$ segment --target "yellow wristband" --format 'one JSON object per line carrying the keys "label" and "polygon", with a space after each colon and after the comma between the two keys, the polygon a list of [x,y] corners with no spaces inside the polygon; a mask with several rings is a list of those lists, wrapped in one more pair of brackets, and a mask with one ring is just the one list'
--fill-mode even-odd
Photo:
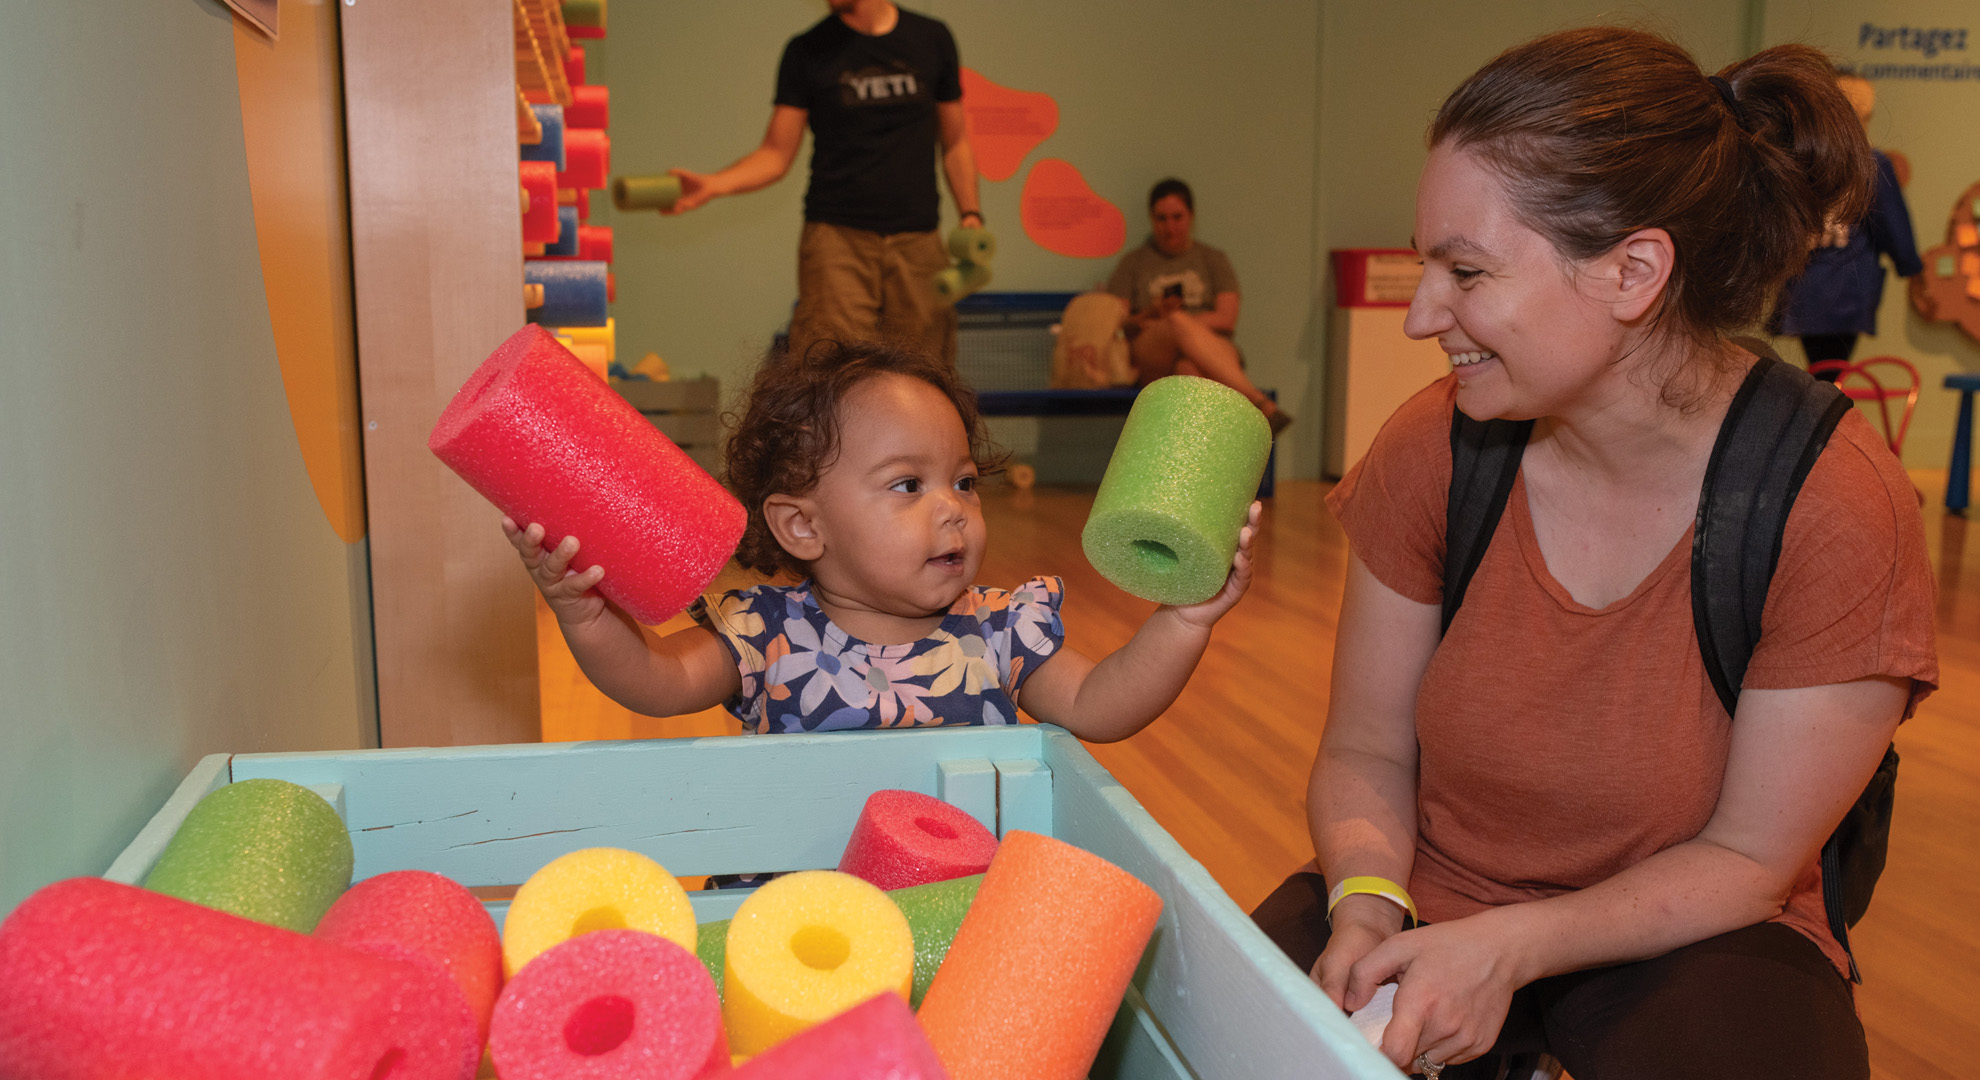
{"label": "yellow wristband", "polygon": [[1344,879],[1330,890],[1326,912],[1330,920],[1334,908],[1347,896],[1357,894],[1369,894],[1379,896],[1394,903],[1403,908],[1413,922],[1420,922],[1414,902],[1403,887],[1387,879],[1373,876],[1357,876]]}

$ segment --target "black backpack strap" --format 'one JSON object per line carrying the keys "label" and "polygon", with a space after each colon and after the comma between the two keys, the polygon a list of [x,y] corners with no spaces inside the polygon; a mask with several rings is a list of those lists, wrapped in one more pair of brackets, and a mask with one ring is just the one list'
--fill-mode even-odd
{"label": "black backpack strap", "polygon": [[1706,671],[1729,716],[1733,713],[1751,654],[1760,637],[1761,619],[1790,511],[1806,476],[1851,402],[1837,388],[1769,355],[1763,355],[1745,378],[1720,429],[1699,497],[1691,561],[1694,626]]}
{"label": "black backpack strap", "polygon": [[1533,421],[1474,420],[1454,408],[1451,428],[1452,474],[1447,497],[1446,547],[1441,628],[1447,632],[1472,578],[1488,548],[1514,484]]}

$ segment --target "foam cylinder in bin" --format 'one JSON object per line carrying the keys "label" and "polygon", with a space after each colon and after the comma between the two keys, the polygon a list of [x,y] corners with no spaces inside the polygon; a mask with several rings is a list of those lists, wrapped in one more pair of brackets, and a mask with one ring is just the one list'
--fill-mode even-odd
{"label": "foam cylinder in bin", "polygon": [[947,239],[947,248],[950,254],[959,264],[987,264],[994,259],[996,248],[995,237],[987,229],[959,227],[951,231]]}
{"label": "foam cylinder in bin", "polygon": [[541,955],[507,985],[496,1008],[490,1035],[490,1052],[501,1080],[693,1080],[728,1073],[730,1058],[716,990],[706,971],[691,953],[673,941],[628,929],[607,929],[565,941]]}
{"label": "foam cylinder in bin", "polygon": [[581,249],[581,238],[578,211],[576,205],[558,205],[557,210],[559,229],[557,239],[545,246],[544,257],[579,258]]}
{"label": "foam cylinder in bin", "polygon": [[684,888],[660,864],[639,853],[617,848],[591,848],[568,853],[539,868],[516,892],[504,921],[503,938],[505,969],[512,978],[539,954],[569,939],[602,929],[632,929],[665,938],[686,949],[694,949],[697,929],[691,905]]}
{"label": "foam cylinder in bin", "polygon": [[567,169],[566,125],[564,107],[556,104],[536,104],[529,106],[542,129],[542,137],[538,143],[520,145],[519,152],[521,160],[553,163],[560,174]]}
{"label": "foam cylinder in bin", "polygon": [[951,304],[988,286],[992,279],[992,271],[987,264],[967,264],[945,268],[933,276],[933,287],[939,298]]}
{"label": "foam cylinder in bin", "polygon": [[697,928],[696,956],[709,972],[719,994],[722,989],[722,982],[726,953],[727,936],[730,920],[724,919],[700,924]]}
{"label": "foam cylinder in bin", "polygon": [[548,244],[557,241],[561,227],[556,192],[556,168],[553,163],[524,161],[519,165],[519,182],[526,201],[522,216],[523,241],[527,243]]}
{"label": "foam cylinder in bin", "polygon": [[574,88],[586,84],[586,54],[584,46],[574,44],[570,48],[564,61],[564,68],[568,84]]}
{"label": "foam cylinder in bin", "polygon": [[610,138],[604,131],[596,129],[567,129],[564,134],[566,165],[558,174],[558,187],[584,190],[606,187],[610,181]]}
{"label": "foam cylinder in bin", "polygon": [[591,39],[604,37],[607,24],[607,0],[566,0],[562,5],[562,14],[569,36],[573,38]]}
{"label": "foam cylinder in bin", "polygon": [[949,1080],[944,1069],[907,1005],[892,993],[883,993],[803,1032],[749,1060],[728,1076],[733,1080]]}
{"label": "foam cylinder in bin", "polygon": [[74,878],[46,886],[23,901],[0,925],[0,1075],[38,1080],[100,1080],[109,1076],[159,1080],[347,1080],[389,1076],[393,1080],[469,1080],[479,1048],[470,1016],[439,1007],[454,992],[444,976],[433,970],[362,952],[150,891],[97,878]]}
{"label": "foam cylinder in bin", "polygon": [[572,101],[566,110],[565,121],[569,128],[604,129],[608,127],[609,111],[609,88],[603,85],[580,85],[572,84]]}
{"label": "foam cylinder in bin", "polygon": [[980,887],[982,874],[890,891],[889,896],[907,919],[914,939],[915,955],[913,986],[909,1003],[918,1008],[923,999]]}
{"label": "foam cylinder in bin", "polygon": [[682,195],[681,178],[670,174],[653,176],[624,176],[613,179],[612,194],[614,205],[621,210],[669,210]]}
{"label": "foam cylinder in bin", "polygon": [[144,880],[145,888],[251,919],[303,933],[312,931],[327,910],[349,885],[355,856],[348,832],[333,808],[318,794],[288,781],[262,778],[227,784],[204,797],[190,812]]}
{"label": "foam cylinder in bin", "polygon": [[346,947],[432,967],[448,977],[457,988],[476,1025],[475,1064],[486,1041],[490,1017],[502,983],[503,967],[500,937],[492,917],[466,887],[442,875],[420,870],[399,870],[376,875],[355,884],[333,904],[315,929],[314,936]]}
{"label": "foam cylinder in bin", "polygon": [[608,364],[616,361],[616,321],[608,318],[605,325],[601,327],[572,327],[558,328],[556,332],[561,338],[569,338],[572,342],[600,346],[605,350],[605,359]]}
{"label": "foam cylinder in bin", "polygon": [[1190,376],[1171,376],[1153,381],[1137,396],[1099,488],[1082,535],[1082,548],[1093,567],[1125,592],[1162,604],[1191,604],[1210,599],[1224,583],[1271,450],[1271,433],[1263,414],[1238,392],[1212,380]]}
{"label": "foam cylinder in bin", "polygon": [[[590,261],[597,261],[609,263],[613,260],[613,229],[608,226],[580,225],[579,230],[579,245],[578,258]],[[580,208],[580,219],[584,215]]]}
{"label": "foam cylinder in bin", "polygon": [[580,188],[577,192],[577,199],[576,203],[581,221],[587,221],[590,213],[590,192]]}
{"label": "foam cylinder in bin", "polygon": [[555,326],[603,326],[607,320],[610,298],[607,263],[581,260],[529,260],[524,263],[524,283],[543,285],[544,304],[529,311],[530,321]]}
{"label": "foam cylinder in bin", "polygon": [[726,946],[722,1009],[733,1053],[752,1056],[881,992],[892,992],[905,1000],[911,992],[914,948],[912,932],[899,908],[878,888],[850,875],[821,870],[797,872],[773,879],[744,900],[731,919]]}
{"label": "foam cylinder in bin", "polygon": [[988,867],[997,847],[996,837],[969,813],[930,795],[906,790],[878,790],[867,798],[836,869],[854,875],[887,891],[981,873]]}
{"label": "foam cylinder in bin", "polygon": [[[747,514],[735,498],[610,387],[597,379],[543,328],[532,324],[517,332],[478,368],[444,411],[428,442],[429,449],[516,522],[540,522],[550,537],[577,536],[582,546],[572,565],[578,572],[600,563],[607,569],[600,592],[640,621],[654,626],[686,608],[727,562],[743,532]],[[533,265],[552,268],[603,264],[549,263]],[[689,916],[683,933],[691,935],[694,923]]]}
{"label": "foam cylinder in bin", "polygon": [[1160,895],[1125,871],[1071,844],[1021,830],[1008,831],[941,966],[922,1001],[918,1017],[953,1080],[1001,1080],[1019,1075],[1031,1080],[1082,1080],[1087,1077],[1163,908]]}

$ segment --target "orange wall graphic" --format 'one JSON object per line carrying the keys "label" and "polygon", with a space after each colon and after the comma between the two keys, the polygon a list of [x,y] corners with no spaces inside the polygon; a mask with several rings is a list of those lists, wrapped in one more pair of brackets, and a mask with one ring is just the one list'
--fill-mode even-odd
{"label": "orange wall graphic", "polygon": [[1126,219],[1119,208],[1094,192],[1076,167],[1061,159],[1049,158],[1039,161],[1028,174],[1020,198],[1020,217],[1026,235],[1041,247],[1064,256],[1080,258],[1105,258],[1119,251],[1126,238]]}
{"label": "orange wall graphic", "polygon": [[289,0],[279,43],[237,20],[234,27],[236,64],[256,234],[270,318],[287,400],[310,482],[332,528],[348,544],[364,538],[366,529],[356,371],[340,75],[335,4],[302,5]]}
{"label": "orange wall graphic", "polygon": [[1059,115],[1058,103],[1048,94],[1016,90],[999,84],[965,66],[961,71],[964,111],[969,136],[980,176],[992,181],[1004,181],[1015,175],[1027,155],[1056,131]]}

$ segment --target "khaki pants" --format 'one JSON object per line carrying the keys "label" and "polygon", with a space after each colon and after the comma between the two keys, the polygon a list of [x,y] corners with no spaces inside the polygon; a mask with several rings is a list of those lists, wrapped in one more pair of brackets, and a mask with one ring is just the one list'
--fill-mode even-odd
{"label": "khaki pants", "polygon": [[816,341],[837,340],[848,342],[881,340],[919,350],[953,365],[955,359],[957,319],[953,307],[940,301],[931,279],[950,263],[936,231],[884,234],[816,222],[805,223],[799,251],[799,299],[791,321],[790,346],[793,355],[800,355]]}

